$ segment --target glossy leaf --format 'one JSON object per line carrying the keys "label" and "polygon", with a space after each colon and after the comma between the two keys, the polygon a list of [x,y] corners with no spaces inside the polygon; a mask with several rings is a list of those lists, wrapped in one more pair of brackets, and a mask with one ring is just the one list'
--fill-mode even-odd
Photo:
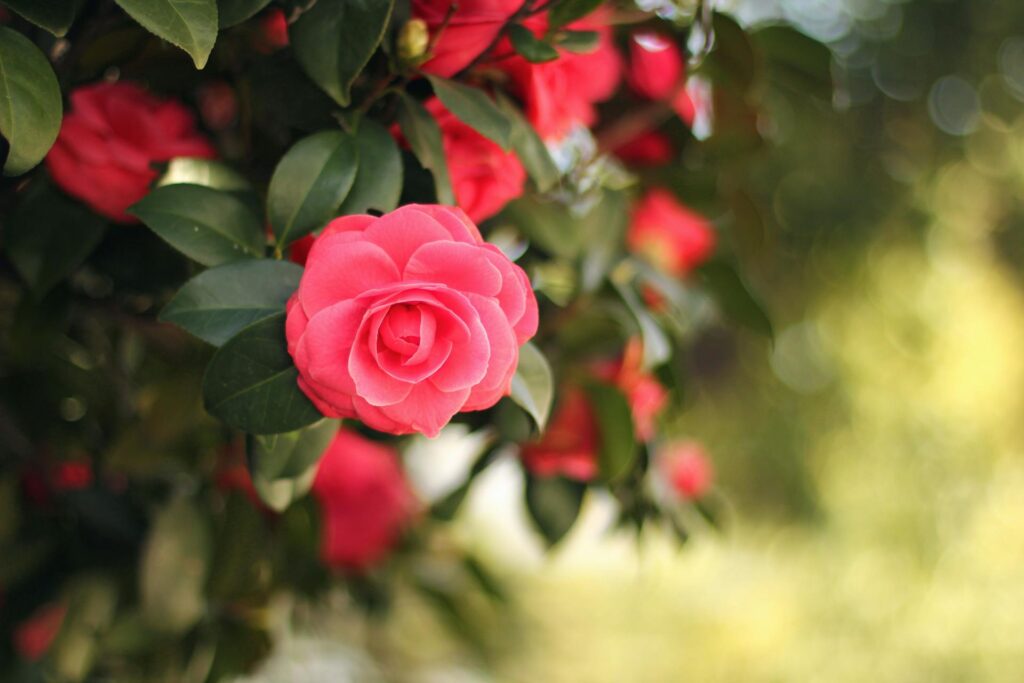
{"label": "glossy leaf", "polygon": [[348,194],[355,180],[358,164],[358,150],[353,137],[341,131],[324,131],[300,140],[288,151],[277,165],[270,182],[267,203],[268,216],[279,248],[323,226],[336,215],[339,207]]}
{"label": "glossy leaf", "polygon": [[748,328],[769,338],[773,338],[773,325],[763,306],[753,295],[734,268],[724,261],[716,260],[701,265],[696,272],[702,283],[710,292],[725,315]]}
{"label": "glossy leaf", "polygon": [[549,25],[551,30],[555,29],[577,20],[591,13],[601,4],[601,0],[559,0],[551,9],[549,15]]}
{"label": "glossy leaf", "polygon": [[532,342],[528,342],[520,348],[519,362],[512,381],[510,398],[530,414],[540,431],[544,431],[550,412],[554,389],[554,382],[551,368],[546,358]]}
{"label": "glossy leaf", "polygon": [[447,109],[459,119],[506,150],[511,146],[512,124],[506,115],[485,92],[477,88],[428,74],[429,80],[437,96]]}
{"label": "glossy leaf", "polygon": [[306,494],[312,485],[318,462],[336,434],[340,425],[338,420],[324,419],[303,429],[288,433],[257,437],[254,440],[250,465],[254,486],[261,499],[270,507],[279,512],[284,510],[296,499]]}
{"label": "glossy leaf", "polygon": [[298,373],[287,350],[284,328],[284,313],[254,323],[245,328],[221,347],[208,365],[203,384],[203,399],[207,411],[231,426],[253,434],[273,434],[294,431],[318,421],[322,416],[299,388],[297,382]]}
{"label": "glossy leaf", "polygon": [[563,539],[571,529],[579,515],[586,487],[581,483],[558,477],[535,477],[527,475],[526,479],[525,498],[528,512],[535,526],[549,546],[553,546]]}
{"label": "glossy leaf", "polygon": [[9,8],[32,23],[45,29],[58,37],[64,37],[73,20],[82,0],[3,0],[2,4]]}
{"label": "glossy leaf", "polygon": [[[11,212],[4,225],[5,251],[11,262],[36,294],[43,294],[78,267],[88,256],[100,241],[106,228],[106,221],[81,204],[39,183],[35,183]],[[75,239],[67,239],[68,226],[74,226]]]}
{"label": "glossy leaf", "polygon": [[420,103],[403,92],[400,97],[399,122],[402,132],[421,165],[430,171],[434,179],[437,199],[440,204],[454,205],[455,202],[443,146],[441,132],[435,120]]}
{"label": "glossy leaf", "polygon": [[362,214],[372,209],[384,213],[394,210],[398,204],[402,189],[403,175],[402,159],[397,144],[385,127],[369,119],[363,119],[360,123],[355,138],[359,161],[354,183],[337,213],[343,215]]}
{"label": "glossy leaf", "polygon": [[346,106],[351,102],[350,93],[353,82],[369,61],[383,37],[394,5],[394,0],[319,0],[292,25],[289,32],[296,57],[309,76],[340,105]]}
{"label": "glossy leaf", "polygon": [[265,238],[260,221],[245,204],[231,194],[198,185],[176,184],[156,188],[128,210],[130,214],[136,216],[170,245],[201,264],[211,266],[247,258],[263,257]]}
{"label": "glossy leaf", "polygon": [[599,468],[602,477],[605,481],[613,482],[618,480],[630,471],[636,459],[637,452],[631,408],[628,401],[621,391],[610,385],[599,383],[593,383],[587,386],[587,393],[594,412],[600,435]]}
{"label": "glossy leaf", "polygon": [[201,618],[205,610],[203,590],[209,568],[210,552],[210,535],[207,522],[191,501],[179,497],[158,513],[142,551],[139,593],[143,615],[151,628],[174,633],[185,632]]}
{"label": "glossy leaf", "polygon": [[565,31],[559,33],[556,37],[556,41],[559,46],[569,51],[584,54],[592,52],[598,47],[600,35],[595,31]]}
{"label": "glossy leaf", "polygon": [[179,325],[194,335],[215,346],[220,346],[245,327],[257,321],[283,312],[288,299],[297,289],[303,270],[291,262],[259,259],[229,263],[204,271],[185,284],[160,313],[161,320]]}
{"label": "glossy leaf", "polygon": [[53,144],[59,132],[63,112],[61,93],[56,77],[45,55],[30,41],[19,33],[5,27],[0,27],[0,133],[7,141],[9,149],[3,168],[4,175],[19,175],[37,165],[45,156]]}
{"label": "glossy leaf", "polygon": [[217,0],[218,10],[218,20],[220,28],[227,28],[242,23],[253,16],[269,4],[271,0]]}
{"label": "glossy leaf", "polygon": [[222,162],[208,159],[189,157],[176,157],[169,162],[166,170],[157,182],[157,186],[180,184],[192,184],[230,192],[246,192],[252,189],[248,181],[239,173]]}
{"label": "glossy leaf", "polygon": [[161,38],[181,48],[191,56],[197,69],[201,69],[205,66],[216,40],[218,29],[218,9],[216,0],[114,0],[122,9],[146,29]]}
{"label": "glossy leaf", "polygon": [[540,63],[552,61],[558,59],[559,55],[558,51],[548,43],[535,37],[531,30],[521,25],[515,24],[508,28],[508,35],[516,52],[528,61],[534,63]]}
{"label": "glossy leaf", "polygon": [[527,172],[541,192],[546,192],[557,184],[561,175],[544,143],[519,109],[510,99],[499,93],[497,93],[497,103],[512,124],[511,145]]}

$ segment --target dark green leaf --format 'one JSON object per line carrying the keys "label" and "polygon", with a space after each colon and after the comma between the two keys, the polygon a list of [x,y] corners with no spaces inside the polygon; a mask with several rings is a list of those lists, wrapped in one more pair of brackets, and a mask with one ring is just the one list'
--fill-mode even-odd
{"label": "dark green leaf", "polygon": [[498,104],[512,124],[511,143],[517,156],[540,191],[545,192],[552,188],[558,181],[561,175],[542,140],[538,136],[535,130],[512,101],[498,92],[497,97]]}
{"label": "dark green leaf", "polygon": [[508,204],[502,215],[523,232],[532,243],[550,254],[568,260],[573,260],[578,256],[581,249],[581,238],[575,220],[561,203],[544,200],[535,196],[524,196]]}
{"label": "dark green leaf", "polygon": [[419,160],[423,167],[431,171],[435,184],[435,192],[439,203],[450,205],[455,203],[442,142],[441,132],[435,120],[420,103],[403,92],[400,96],[399,122],[401,129],[413,152]]}
{"label": "dark green leaf", "polygon": [[235,490],[228,495],[225,507],[215,531],[213,555],[207,589],[212,599],[219,602],[259,595],[266,590],[270,577],[269,566],[267,525],[264,516],[243,492]]}
{"label": "dark green leaf", "polygon": [[512,380],[511,391],[511,398],[532,416],[540,432],[545,429],[553,397],[553,377],[551,368],[545,357],[532,342],[528,342],[520,348],[519,362]]}
{"label": "dark green leaf", "polygon": [[557,44],[561,47],[572,52],[581,53],[588,53],[592,52],[597,48],[599,41],[599,33],[595,31],[565,31],[557,34],[556,39]]}
{"label": "dark green leaf", "polygon": [[58,37],[63,37],[71,25],[82,0],[3,0],[2,4],[6,6],[29,21],[49,31]]}
{"label": "dark green leaf", "polygon": [[558,477],[548,477],[540,478],[527,475],[526,479],[525,498],[528,511],[533,522],[549,546],[553,546],[561,540],[572,527],[579,515],[586,487],[581,483]]}
{"label": "dark green leaf", "polygon": [[57,79],[47,59],[35,45],[19,33],[0,26],[0,132],[10,145],[3,171],[5,175],[18,175],[31,169],[43,159],[56,139],[62,119],[62,99]]}
{"label": "dark green leaf", "polygon": [[458,118],[478,132],[496,143],[507,151],[511,144],[512,124],[508,118],[489,96],[479,89],[429,74],[427,77],[441,103]]}
{"label": "dark green leaf", "polygon": [[281,313],[288,299],[297,288],[302,274],[302,268],[290,262],[260,259],[229,263],[208,270],[189,280],[160,313],[161,320],[179,325],[194,335],[215,346],[220,346],[245,327],[259,320]]}
{"label": "dark green leaf", "polygon": [[638,451],[634,431],[632,412],[628,401],[621,391],[613,386],[601,383],[593,383],[587,386],[587,392],[593,409],[600,434],[599,467],[603,480],[610,482],[617,481],[629,472],[635,462]]}
{"label": "dark green leaf", "polygon": [[244,329],[222,346],[208,365],[203,384],[203,399],[207,411],[234,427],[253,434],[271,434],[294,431],[318,421],[322,416],[297,385],[298,373],[287,350],[284,329],[284,313],[255,323]]}
{"label": "dark green leaf", "polygon": [[312,485],[318,462],[336,434],[340,425],[338,420],[323,419],[319,422],[297,431],[254,438],[250,464],[254,486],[261,499],[270,507],[279,512],[287,508],[291,502],[305,494]]}
{"label": "dark green leaf", "polygon": [[384,35],[395,0],[319,0],[291,26],[290,35],[296,57],[310,77],[339,104],[346,107],[350,102],[351,85],[369,61]]}
{"label": "dark green leaf", "polygon": [[601,0],[560,0],[551,9],[549,15],[549,30],[553,30],[570,23],[591,13],[601,4]]}
{"label": "dark green leaf", "polygon": [[712,79],[717,83],[727,83],[741,92],[746,92],[751,88],[757,78],[759,65],[750,37],[740,25],[726,14],[716,12],[713,19],[714,47],[702,66],[712,72]]}
{"label": "dark green leaf", "polygon": [[621,253],[623,241],[628,222],[627,204],[624,192],[606,191],[602,193],[601,200],[579,222],[578,229],[582,236],[583,250],[580,267],[580,283],[584,292],[594,292],[602,285],[615,258]]}
{"label": "dark green leaf", "polygon": [[637,324],[643,345],[643,365],[644,369],[650,369],[662,364],[671,357],[671,345],[668,337],[641,301],[634,290],[632,284],[626,282],[614,281],[614,286],[629,310]]}
{"label": "dark green leaf", "polygon": [[753,295],[733,267],[722,261],[716,260],[707,262],[699,267],[696,272],[704,286],[709,290],[721,309],[728,317],[752,330],[773,339],[773,328],[771,322],[762,305]]}
{"label": "dark green leaf", "polygon": [[270,182],[267,203],[268,217],[280,247],[324,226],[335,214],[354,183],[358,165],[358,150],[353,137],[341,131],[324,131],[300,140],[288,151],[277,165]]}
{"label": "dark green leaf", "polygon": [[203,590],[209,566],[210,548],[209,528],[206,520],[192,502],[179,497],[158,513],[142,551],[139,573],[139,594],[143,614],[149,626],[168,632],[181,633],[194,625],[202,616],[205,610]]}
{"label": "dark green leaf", "polygon": [[358,152],[359,166],[352,188],[337,212],[342,215],[362,214],[372,209],[385,213],[397,208],[402,189],[403,173],[401,155],[394,139],[383,126],[369,119],[362,119],[355,137]]}
{"label": "dark green leaf", "polygon": [[788,26],[774,25],[761,28],[752,34],[753,41],[764,56],[769,76],[776,82],[790,87],[800,94],[810,94],[825,100],[831,100],[833,88],[831,68],[831,52],[825,45]]}
{"label": "dark green leaf", "polygon": [[216,40],[218,28],[218,10],[216,0],[115,0],[120,7],[146,29],[161,38],[181,48],[191,56],[197,69],[201,69],[205,66]]}
{"label": "dark green leaf", "polygon": [[[101,240],[106,227],[106,221],[82,205],[38,183],[34,184],[12,211],[4,226],[5,249],[11,262],[37,295],[47,291],[81,264]],[[69,238],[69,226],[73,226],[74,236]]]}
{"label": "dark green leaf", "polygon": [[199,263],[209,266],[247,258],[263,257],[265,248],[265,236],[259,220],[245,204],[231,194],[198,185],[176,184],[155,188],[144,198],[129,209],[129,213],[138,217],[151,229],[172,246]]}
{"label": "dark green leaf", "polygon": [[519,24],[514,24],[508,28],[508,33],[515,51],[529,62],[536,63],[541,63],[556,60],[559,56],[558,51],[548,43],[536,38],[531,30]]}
{"label": "dark green leaf", "polygon": [[250,18],[270,3],[270,0],[217,0],[218,10],[218,18],[220,28],[227,28],[241,23]]}

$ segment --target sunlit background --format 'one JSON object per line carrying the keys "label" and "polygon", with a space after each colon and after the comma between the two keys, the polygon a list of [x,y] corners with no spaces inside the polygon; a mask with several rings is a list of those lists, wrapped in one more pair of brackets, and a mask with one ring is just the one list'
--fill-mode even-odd
{"label": "sunlit background", "polygon": [[[712,329],[694,344],[685,417],[669,431],[704,441],[717,469],[716,501],[724,529],[697,534],[681,549],[659,528],[647,528],[639,540],[613,530],[610,502],[590,494],[582,519],[562,547],[545,557],[521,510],[520,476],[511,459],[492,466],[476,484],[455,528],[506,582],[503,609],[481,605],[470,632],[458,637],[420,597],[399,594],[389,622],[348,621],[336,604],[313,610],[283,638],[281,651],[253,681],[516,681],[547,682],[776,681],[1024,681],[1024,289],[1024,5],[1018,0],[844,0],[737,0],[717,4],[749,24],[786,20],[832,47],[836,88],[831,107],[787,91],[764,92],[771,114],[758,127],[776,146],[734,183],[764,211],[760,231],[732,238],[776,325],[775,344],[728,329]],[[446,473],[456,476],[474,447],[455,429],[408,458],[427,498],[444,492]],[[732,218],[722,214],[717,223],[729,232]]]}

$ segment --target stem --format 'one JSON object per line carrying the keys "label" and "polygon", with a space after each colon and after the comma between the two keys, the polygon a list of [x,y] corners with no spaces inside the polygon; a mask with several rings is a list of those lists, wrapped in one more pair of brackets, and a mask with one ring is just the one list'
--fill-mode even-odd
{"label": "stem", "polygon": [[611,151],[632,140],[647,131],[656,128],[670,118],[674,113],[670,107],[663,102],[654,102],[638,109],[632,113],[615,121],[612,125],[597,134],[598,148],[604,151]]}

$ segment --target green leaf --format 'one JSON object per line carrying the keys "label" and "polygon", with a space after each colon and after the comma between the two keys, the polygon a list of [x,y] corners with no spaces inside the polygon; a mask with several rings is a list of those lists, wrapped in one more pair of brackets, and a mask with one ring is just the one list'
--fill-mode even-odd
{"label": "green leaf", "polygon": [[541,63],[556,60],[559,56],[558,51],[548,43],[536,38],[531,30],[519,24],[514,24],[507,29],[509,37],[516,52],[530,62],[535,63]]}
{"label": "green leaf", "polygon": [[308,427],[288,433],[257,437],[253,441],[252,455],[250,465],[254,486],[261,499],[271,508],[279,512],[283,511],[296,499],[306,494],[312,485],[319,460],[337,433],[340,424],[339,420],[324,419]]}
{"label": "green leaf", "polygon": [[278,164],[271,179],[268,191],[267,208],[268,216],[279,248],[323,226],[334,216],[353,185],[358,168],[358,151],[356,143],[351,136],[341,131],[324,131],[302,139],[287,152]]}
{"label": "green leaf", "polygon": [[194,335],[215,346],[220,346],[245,327],[255,322],[282,312],[288,299],[297,289],[303,270],[291,262],[261,259],[228,263],[205,271],[186,283],[160,313],[160,319],[180,326]]}
{"label": "green leaf", "polygon": [[218,28],[218,9],[216,0],[115,0],[122,9],[146,29],[161,38],[181,48],[191,56],[197,69],[201,69],[205,66],[216,40]]}
{"label": "green leaf", "polygon": [[528,475],[526,479],[525,498],[528,512],[535,526],[541,534],[549,547],[561,541],[573,526],[579,515],[586,487],[581,483],[558,477],[547,477],[541,478]]}
{"label": "green leaf", "polygon": [[601,0],[562,0],[551,8],[549,15],[549,30],[554,30],[583,17],[591,13],[601,4]]}
{"label": "green leaf", "polygon": [[397,144],[386,128],[370,119],[362,119],[355,137],[359,160],[358,169],[351,189],[338,211],[340,215],[362,214],[372,209],[385,213],[394,210],[398,205],[402,189],[403,171],[401,156]]}
{"label": "green leaf", "polygon": [[545,429],[553,398],[554,384],[552,370],[545,357],[532,342],[528,342],[520,348],[519,362],[511,383],[511,399],[530,414],[541,432]]}
{"label": "green leaf", "polygon": [[221,347],[208,365],[203,384],[203,399],[207,411],[231,426],[253,434],[271,434],[295,431],[321,419],[321,415],[299,388],[297,382],[298,372],[287,350],[284,328],[285,315],[282,313],[255,323],[245,328]]}
{"label": "green leaf", "polygon": [[182,633],[199,621],[205,611],[203,589],[208,571],[211,548],[208,524],[194,504],[184,497],[173,501],[157,514],[142,551],[139,573],[139,593],[143,615],[148,625],[165,632]]}
{"label": "green leaf", "polygon": [[156,188],[129,209],[129,213],[138,217],[151,229],[172,246],[197,262],[209,266],[247,258],[258,258],[264,256],[265,238],[260,221],[245,204],[231,194],[198,185],[176,184]]}
{"label": "green leaf", "polygon": [[6,6],[30,22],[47,30],[58,37],[63,37],[73,22],[81,0],[3,0],[2,4]]}
{"label": "green leaf", "polygon": [[435,93],[445,107],[463,122],[507,151],[511,145],[512,123],[505,114],[483,90],[432,75],[427,75]]}
{"label": "green leaf", "polygon": [[610,385],[594,382],[587,385],[587,392],[600,432],[599,469],[604,481],[614,482],[620,479],[631,470],[638,453],[631,408],[627,399],[619,389]]}
{"label": "green leaf", "polygon": [[157,182],[157,187],[176,184],[187,184],[198,185],[228,192],[248,192],[252,190],[251,185],[243,176],[222,162],[203,158],[185,157],[177,157],[170,161],[165,172]]}
{"label": "green leaf", "polygon": [[626,305],[636,322],[639,329],[643,345],[643,359],[642,364],[645,369],[651,369],[666,362],[671,356],[671,344],[667,336],[660,326],[651,315],[632,288],[631,284],[613,279],[613,285]]}
{"label": "green leaf", "polygon": [[712,81],[727,83],[740,92],[747,92],[753,85],[757,78],[760,65],[749,35],[735,20],[723,13],[716,12],[713,19],[714,47],[701,67],[711,71]]}
{"label": "green leaf", "polygon": [[497,97],[498,105],[512,123],[511,144],[517,156],[540,191],[544,193],[557,184],[561,176],[544,143],[516,105],[509,98],[498,92]]}
{"label": "green leaf", "polygon": [[253,16],[269,4],[271,0],[217,0],[219,25],[222,29],[237,25],[245,21]]}
{"label": "green leaf", "polygon": [[572,52],[586,54],[594,51],[598,47],[599,39],[599,33],[595,31],[566,31],[556,34],[556,43],[561,47]]}
{"label": "green leaf", "polygon": [[435,120],[421,104],[403,91],[400,96],[399,122],[401,129],[413,152],[419,160],[423,167],[431,171],[435,184],[435,191],[439,204],[455,205],[455,202],[443,147],[441,132]]}
{"label": "green leaf", "polygon": [[762,304],[755,298],[734,268],[724,261],[712,260],[703,264],[696,269],[696,273],[702,283],[710,292],[725,315],[748,328],[769,338],[773,338],[773,329],[771,321]]}
{"label": "green leaf", "polygon": [[37,165],[45,156],[53,144],[59,132],[62,116],[62,99],[57,79],[45,55],[31,42],[20,33],[0,26],[0,132],[10,146],[3,170],[5,175],[19,175]]}
{"label": "green leaf", "polygon": [[831,68],[831,52],[826,46],[791,27],[780,25],[771,25],[759,29],[751,35],[754,43],[764,57],[770,78],[777,83],[788,86],[800,94],[810,94],[825,100],[831,100],[833,89],[833,82]]}
{"label": "green leaf", "polygon": [[353,82],[369,61],[384,36],[394,5],[394,0],[319,0],[290,27],[291,42],[297,59],[312,80],[342,106],[349,106],[350,92]]}
{"label": "green leaf", "polygon": [[[78,267],[88,256],[101,240],[107,225],[105,220],[82,205],[38,182],[34,182],[22,199],[12,211],[4,226],[4,236],[7,255],[19,273],[37,295],[43,294]],[[69,225],[73,231],[73,237],[69,238]]]}
{"label": "green leaf", "polygon": [[584,292],[594,292],[602,285],[613,262],[622,252],[622,246],[628,223],[628,205],[624,193],[608,190],[601,192],[600,201],[579,221],[578,230],[582,236],[583,250],[580,267],[580,283]]}
{"label": "green leaf", "polygon": [[212,559],[207,587],[207,591],[212,601],[222,603],[240,599],[261,597],[267,589],[272,578],[269,556],[273,546],[269,537],[266,518],[243,492],[235,490],[228,495],[222,513],[218,517],[213,543],[215,549]]}

